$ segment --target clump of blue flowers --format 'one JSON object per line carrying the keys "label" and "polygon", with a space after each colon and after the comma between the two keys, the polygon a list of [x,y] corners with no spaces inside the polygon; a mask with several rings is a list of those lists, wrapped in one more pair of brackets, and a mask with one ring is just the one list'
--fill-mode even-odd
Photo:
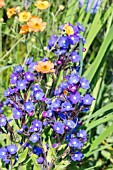
{"label": "clump of blue flowers", "polygon": [[97,12],[102,2],[102,0],[85,0],[87,1],[83,0],[79,0],[79,3],[80,9],[86,2],[86,6],[85,11],[88,12],[91,8],[91,13],[94,14]]}
{"label": "clump of blue flowers", "polygon": [[[80,114],[87,111],[91,105],[94,99],[88,92],[90,88],[89,82],[86,78],[79,75],[79,63],[81,58],[79,54],[79,47],[80,43],[85,44],[85,39],[80,33],[85,31],[84,27],[79,23],[75,26],[71,25],[70,23],[66,23],[60,27],[61,34],[58,36],[56,35],[52,35],[48,43],[48,53],[54,53],[55,59],[53,62],[46,58],[41,59],[40,61],[34,62],[32,57],[28,58],[24,66],[20,65],[15,67],[10,77],[10,84],[7,90],[5,90],[4,94],[6,101],[0,104],[0,130],[1,134],[6,134],[10,139],[9,144],[5,143],[5,145],[0,148],[0,157],[7,166],[11,166],[12,168],[18,165],[18,161],[25,149],[28,148],[24,161],[29,159],[35,155],[35,157],[37,164],[40,164],[41,170],[45,168],[49,170],[56,167],[56,162],[60,161],[64,159],[69,159],[76,162],[81,161],[83,157],[83,150],[84,146],[87,141],[87,134],[82,125],[83,124],[80,119]],[[3,111],[6,107],[11,107],[11,115],[10,120]],[[60,83],[57,83],[58,78],[62,70],[62,79],[60,79]],[[86,92],[83,96],[81,93],[83,88]],[[31,164],[31,168],[36,165]],[[83,47],[82,52],[86,51]],[[16,127],[13,126],[16,124]]]}

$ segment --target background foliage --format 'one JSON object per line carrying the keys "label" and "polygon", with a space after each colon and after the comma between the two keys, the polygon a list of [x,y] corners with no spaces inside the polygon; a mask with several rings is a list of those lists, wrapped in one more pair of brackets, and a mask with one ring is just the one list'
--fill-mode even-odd
{"label": "background foliage", "polygon": [[[57,28],[65,22],[69,22],[74,25],[78,21],[85,26],[85,31],[84,35],[86,39],[86,51],[83,55],[83,74],[90,82],[92,95],[96,98],[90,110],[89,114],[81,116],[85,123],[84,124],[86,127],[89,134],[89,140],[85,149],[85,157],[82,162],[75,166],[75,163],[73,163],[66,169],[71,170],[71,169],[78,170],[76,169],[86,170],[113,170],[113,109],[113,90],[112,92],[113,84],[113,2],[109,0],[103,0],[103,1],[97,13],[95,14],[86,13],[84,9],[86,5],[79,9],[78,4],[78,0],[50,0],[51,6],[50,8],[41,13],[36,9],[33,8],[33,6],[30,7],[34,14],[39,16],[43,18],[43,20],[47,22],[47,26],[46,30],[42,33],[37,33],[37,35],[40,39],[44,48],[46,46],[49,38],[52,33],[57,33]],[[18,64],[23,64],[24,60],[26,56],[33,56],[37,60],[43,55],[43,51],[40,44],[39,39],[34,36],[28,36],[26,45],[24,38],[21,38],[22,36],[18,34],[19,28],[17,18],[13,19],[7,19],[5,8],[0,11],[0,18],[4,18],[4,22],[0,22],[0,98],[3,99],[3,91],[8,87],[10,74],[13,67]],[[6,0],[7,8],[11,7],[18,6],[22,7],[26,1],[15,0],[15,1]],[[63,11],[57,12],[60,4],[64,5],[65,9]],[[0,144],[3,144],[1,139]],[[26,169],[23,166],[22,170]],[[6,170],[3,167],[2,170]]]}

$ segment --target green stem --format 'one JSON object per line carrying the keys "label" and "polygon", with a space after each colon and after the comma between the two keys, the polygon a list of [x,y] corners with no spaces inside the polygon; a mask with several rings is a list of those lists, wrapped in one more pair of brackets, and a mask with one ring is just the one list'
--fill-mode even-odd
{"label": "green stem", "polygon": [[21,40],[25,38],[25,36],[21,38],[13,45],[13,47],[0,59],[0,61],[1,61],[12,52],[12,51],[21,41]]}
{"label": "green stem", "polygon": [[0,59],[2,56],[2,23],[0,23]]}
{"label": "green stem", "polygon": [[80,67],[79,75],[81,76],[82,75],[83,63],[83,54],[82,49],[83,47],[82,40],[80,40],[79,51],[79,55],[81,56]]}

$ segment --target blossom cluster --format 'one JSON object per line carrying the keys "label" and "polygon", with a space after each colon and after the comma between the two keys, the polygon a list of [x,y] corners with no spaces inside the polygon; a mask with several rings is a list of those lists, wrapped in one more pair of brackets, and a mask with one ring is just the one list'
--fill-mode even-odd
{"label": "blossom cluster", "polygon": [[[28,11],[28,4],[25,4],[25,8],[23,9],[19,8],[21,7],[16,7],[8,8],[6,9],[6,13],[8,18],[13,18],[11,17],[16,16],[19,24],[21,28],[20,29],[19,35],[20,34],[25,34],[29,32],[36,32],[41,31],[42,33],[46,27],[46,22],[43,22],[41,18],[35,15],[32,15],[32,12]],[[34,2],[34,6],[38,8],[39,10],[43,10],[47,9],[50,5],[51,4],[47,1],[37,0],[35,4]],[[1,8],[6,5],[5,4],[4,0],[0,1],[0,8]]]}
{"label": "blossom cluster", "polygon": [[[102,0],[87,0],[86,3],[86,7],[85,11],[88,12],[90,9],[91,7],[91,13],[95,14],[98,10],[102,2]],[[79,0],[79,6],[81,7],[85,4],[85,0]]]}
{"label": "blossom cluster", "polygon": [[[18,161],[19,151],[28,147],[30,153],[34,153],[37,157],[37,163],[47,167],[50,163],[47,162],[46,156],[50,146],[48,144],[48,135],[45,140],[46,144],[46,152],[43,146],[43,135],[50,131],[51,131],[50,139],[53,147],[57,150],[62,144],[66,144],[64,153],[68,148],[68,153],[70,153],[65,156],[70,156],[73,161],[80,161],[83,157],[82,150],[87,139],[87,132],[83,129],[79,114],[88,110],[92,103],[94,99],[89,93],[82,95],[81,93],[81,89],[87,90],[91,89],[88,80],[84,77],[80,77],[79,72],[79,67],[80,55],[78,54],[79,48],[79,43],[85,43],[85,39],[80,33],[84,31],[84,27],[79,23],[75,26],[71,25],[70,23],[66,23],[60,27],[61,33],[59,36],[53,34],[48,42],[48,53],[53,52],[55,55],[55,61],[53,62],[47,58],[43,58],[39,61],[34,62],[33,57],[27,59],[25,66],[20,65],[15,67],[10,77],[10,85],[6,91],[5,89],[4,96],[7,98],[3,105],[10,107],[12,111],[12,119],[10,120],[4,115],[2,111],[3,104],[1,102],[0,127],[1,133],[4,133],[12,135],[13,141],[10,145],[2,147],[0,150],[0,157],[4,163],[9,164],[13,156],[16,162]],[[56,84],[57,78],[61,70],[64,70],[62,82],[57,86]],[[15,121],[18,128],[15,132],[11,125],[11,121]],[[17,137],[21,140],[15,141]],[[55,166],[54,162],[51,166]],[[82,50],[85,51],[84,47]]]}

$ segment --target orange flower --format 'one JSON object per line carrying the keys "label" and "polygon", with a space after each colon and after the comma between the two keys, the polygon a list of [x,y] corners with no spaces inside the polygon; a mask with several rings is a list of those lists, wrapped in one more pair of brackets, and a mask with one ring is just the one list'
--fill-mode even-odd
{"label": "orange flower", "polygon": [[54,68],[54,64],[50,61],[46,61],[46,62],[39,61],[38,63],[39,64],[35,66],[35,70],[38,72],[47,73],[55,72]]}
{"label": "orange flower", "polygon": [[19,21],[22,22],[26,22],[30,19],[31,15],[31,13],[26,11],[23,11],[18,14],[19,18]]}
{"label": "orange flower", "polygon": [[1,9],[4,5],[5,7],[5,3],[4,0],[0,0],[0,7]]}
{"label": "orange flower", "polygon": [[16,9],[14,8],[7,8],[7,13],[6,11],[8,18],[11,18],[15,13],[16,15]]}
{"label": "orange flower", "polygon": [[73,30],[72,26],[71,26],[67,24],[65,24],[64,29],[67,35],[73,35],[74,34],[74,30]]}
{"label": "orange flower", "polygon": [[47,9],[50,5],[51,4],[47,1],[43,1],[39,0],[34,4],[38,9],[42,10]]}
{"label": "orange flower", "polygon": [[69,92],[65,89],[64,88],[63,94],[66,96]]}
{"label": "orange flower", "polygon": [[19,34],[24,34],[28,33],[29,29],[28,25],[26,24],[27,25],[23,25],[20,30]]}
{"label": "orange flower", "polygon": [[27,24],[28,24],[29,30],[32,31],[36,32],[41,31],[41,32],[44,31],[45,27],[46,29],[46,22],[42,22],[42,19],[36,16],[32,16]]}

